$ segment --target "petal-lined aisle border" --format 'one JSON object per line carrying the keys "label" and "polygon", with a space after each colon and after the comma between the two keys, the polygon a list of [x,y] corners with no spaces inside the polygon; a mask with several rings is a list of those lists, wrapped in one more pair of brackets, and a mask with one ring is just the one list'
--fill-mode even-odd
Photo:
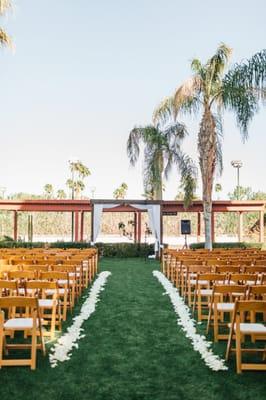
{"label": "petal-lined aisle border", "polygon": [[89,294],[87,298],[81,307],[80,314],[73,318],[73,324],[68,328],[66,333],[60,337],[57,343],[52,347],[51,352],[49,356],[50,363],[53,368],[57,366],[59,362],[63,362],[69,360],[71,356],[71,350],[74,348],[78,349],[78,340],[86,336],[82,332],[84,329],[81,327],[84,321],[88,319],[95,310],[96,308],[96,304],[99,300],[100,291],[104,290],[104,285],[106,284],[107,278],[112,274],[108,270],[100,273],[90,289]]}
{"label": "petal-lined aisle border", "polygon": [[211,369],[215,371],[226,370],[229,368],[225,365],[225,360],[221,359],[218,355],[215,355],[210,347],[212,343],[207,341],[205,336],[201,335],[196,332],[195,321],[191,316],[189,307],[185,304],[183,299],[179,294],[177,290],[173,285],[161,272],[157,271],[153,271],[153,275],[157,278],[164,288],[172,303],[175,311],[178,317],[177,322],[178,325],[181,326],[187,337],[191,340],[194,350],[199,352],[206,365]]}

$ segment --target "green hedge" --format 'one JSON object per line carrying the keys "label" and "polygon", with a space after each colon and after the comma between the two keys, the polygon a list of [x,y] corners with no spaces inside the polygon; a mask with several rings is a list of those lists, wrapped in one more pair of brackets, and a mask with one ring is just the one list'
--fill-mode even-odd
{"label": "green hedge", "polygon": [[96,246],[99,250],[100,254],[106,257],[117,257],[121,258],[140,257],[146,257],[149,255],[154,253],[154,246],[152,245],[135,243],[96,243]]}
{"label": "green hedge", "polygon": [[[213,248],[220,248],[231,249],[235,248],[246,249],[251,248],[258,249],[262,249],[263,245],[262,243],[258,243],[240,242],[218,242],[212,244]],[[193,243],[189,245],[190,249],[201,249],[205,247],[205,242],[201,242],[199,243]]]}
{"label": "green hedge", "polygon": [[[134,243],[96,243],[96,247],[98,248],[101,256],[110,257],[128,258],[131,257],[146,257],[149,255],[154,253],[154,247],[153,245]],[[0,241],[0,248],[44,248],[48,244],[43,242],[26,242],[4,241]],[[76,248],[82,249],[91,247],[90,243],[74,242],[54,242],[49,244],[49,248],[59,248],[63,249]]]}

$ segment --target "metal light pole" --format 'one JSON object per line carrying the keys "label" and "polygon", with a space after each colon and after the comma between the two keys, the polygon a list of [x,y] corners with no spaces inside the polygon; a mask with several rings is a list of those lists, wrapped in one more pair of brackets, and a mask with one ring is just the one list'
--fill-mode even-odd
{"label": "metal light pole", "polygon": [[237,169],[237,199],[238,201],[240,197],[240,193],[239,176],[239,172],[240,168],[244,165],[243,164],[241,160],[233,160],[232,162],[231,160],[231,165],[235,168]]}
{"label": "metal light pole", "polygon": [[96,191],[96,187],[94,186],[90,187],[89,188],[91,192],[91,199],[94,199],[95,191]]}

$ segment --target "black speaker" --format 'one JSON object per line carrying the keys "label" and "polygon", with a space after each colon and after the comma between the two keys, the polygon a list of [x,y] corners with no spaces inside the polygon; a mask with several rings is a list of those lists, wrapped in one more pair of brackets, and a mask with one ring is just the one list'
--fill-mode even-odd
{"label": "black speaker", "polygon": [[181,234],[191,234],[191,221],[186,219],[187,220],[181,220]]}

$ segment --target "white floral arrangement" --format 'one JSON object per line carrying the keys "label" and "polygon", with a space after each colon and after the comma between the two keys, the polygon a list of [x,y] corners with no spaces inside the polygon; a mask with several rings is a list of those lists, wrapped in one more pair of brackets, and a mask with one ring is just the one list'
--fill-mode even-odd
{"label": "white floral arrangement", "polygon": [[89,294],[87,298],[81,307],[80,314],[73,318],[73,322],[71,326],[67,328],[67,332],[61,336],[55,345],[51,349],[49,356],[50,363],[52,368],[56,367],[58,364],[58,362],[62,362],[66,361],[70,359],[72,354],[71,350],[75,348],[78,349],[78,341],[86,336],[82,333],[84,330],[82,327],[83,322],[88,319],[95,310],[96,309],[96,305],[99,300],[100,292],[104,290],[107,279],[111,274],[108,270],[100,273],[90,289]]}
{"label": "white floral arrangement", "polygon": [[191,340],[194,350],[200,353],[201,357],[204,361],[207,366],[214,371],[227,370],[229,369],[225,364],[225,360],[221,359],[219,356],[214,354],[211,348],[211,342],[207,341],[205,336],[197,333],[196,328],[196,321],[191,317],[189,308],[184,302],[183,298],[179,294],[177,290],[173,285],[161,272],[157,271],[153,271],[153,276],[157,278],[164,288],[166,292],[164,294],[168,295],[174,308],[174,310],[178,317],[177,324],[182,327],[182,329],[185,333],[187,338]]}

